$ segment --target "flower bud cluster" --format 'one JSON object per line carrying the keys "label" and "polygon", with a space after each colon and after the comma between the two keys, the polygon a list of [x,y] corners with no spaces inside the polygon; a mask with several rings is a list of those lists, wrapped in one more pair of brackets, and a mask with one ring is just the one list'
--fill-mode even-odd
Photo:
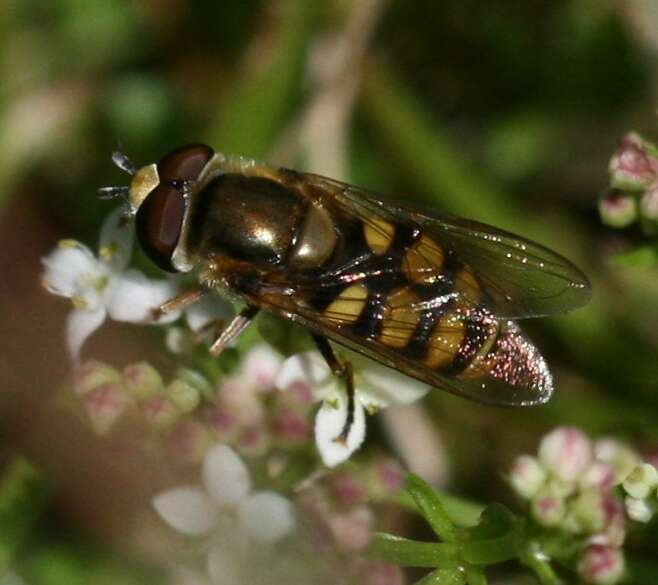
{"label": "flower bud cluster", "polygon": [[[198,373],[181,370],[180,375],[169,383],[165,384],[159,372],[148,362],[140,362],[128,365],[121,371],[109,365],[96,361],[88,361],[76,369],[73,385],[74,392],[80,399],[92,428],[102,436],[113,430],[121,420],[127,420],[130,416],[142,418],[151,428],[161,431],[171,431],[177,434],[184,431],[190,446],[192,428],[183,418],[196,409],[200,402],[200,385],[206,381]],[[196,435],[198,456],[202,455],[207,439],[198,428]]]}
{"label": "flower bud cluster", "polygon": [[613,228],[625,228],[639,219],[644,230],[648,233],[656,233],[658,229],[658,148],[635,133],[630,133],[623,137],[619,147],[609,162],[610,188],[599,200],[599,211],[603,222]]}
{"label": "flower bud cluster", "polygon": [[403,585],[406,581],[401,568],[388,562],[375,561],[366,554],[374,533],[379,515],[374,512],[373,503],[390,499],[404,486],[404,470],[396,460],[382,456],[373,456],[359,466],[345,466],[329,473],[300,492],[297,503],[304,516],[312,521],[313,528],[311,534],[314,548],[328,560],[336,564],[335,574],[350,575],[350,582],[377,585]]}
{"label": "flower bud cluster", "polygon": [[[633,450],[612,439],[603,439],[593,443],[579,428],[561,427],[554,430],[542,439],[537,456],[523,455],[517,458],[509,473],[508,479],[516,494],[527,501],[533,519],[546,530],[557,532],[565,539],[573,543],[579,552],[576,561],[581,578],[587,583],[614,584],[622,578],[624,571],[624,556],[621,548],[624,542],[627,520],[648,521],[653,510],[653,504],[647,504],[647,498],[655,501],[658,473],[654,467],[641,461],[640,457]],[[617,495],[622,484],[626,495],[625,502]]]}

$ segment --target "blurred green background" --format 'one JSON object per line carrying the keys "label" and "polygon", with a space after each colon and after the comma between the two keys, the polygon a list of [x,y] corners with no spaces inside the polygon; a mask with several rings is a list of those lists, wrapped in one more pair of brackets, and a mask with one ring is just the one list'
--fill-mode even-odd
{"label": "blurred green background", "polygon": [[[528,411],[509,411],[480,406],[436,392],[423,401],[448,452],[449,490],[483,501],[509,499],[500,473],[515,454],[531,450],[538,436],[556,424],[576,424],[592,434],[614,434],[650,451],[658,448],[658,271],[654,268],[618,268],[610,263],[611,254],[642,242],[640,230],[613,232],[600,224],[595,202],[607,183],[607,163],[619,137],[631,128],[658,138],[658,3],[653,0],[515,0],[325,1],[289,0],[228,2],[171,0],[8,0],[0,6],[0,424],[2,461],[8,469],[19,452],[46,470],[52,496],[47,517],[39,519],[44,545],[35,549],[57,569],[39,574],[40,560],[29,571],[35,583],[88,583],[98,564],[80,576],[74,569],[81,551],[119,540],[125,529],[123,513],[152,490],[147,470],[135,475],[135,462],[103,451],[84,430],[52,417],[51,398],[69,373],[63,342],[66,305],[39,288],[40,259],[62,237],[75,237],[95,248],[99,225],[110,207],[95,197],[96,188],[126,181],[110,162],[110,153],[119,147],[139,164],[151,162],[181,143],[203,141],[219,150],[334,175],[396,197],[493,224],[549,245],[578,263],[592,279],[594,296],[590,306],[575,313],[524,325],[546,356],[556,378],[557,393],[550,405]],[[87,347],[88,354],[119,364],[157,354],[160,341],[141,329],[113,324],[103,329]],[[20,545],[20,534],[3,535],[8,552]]]}

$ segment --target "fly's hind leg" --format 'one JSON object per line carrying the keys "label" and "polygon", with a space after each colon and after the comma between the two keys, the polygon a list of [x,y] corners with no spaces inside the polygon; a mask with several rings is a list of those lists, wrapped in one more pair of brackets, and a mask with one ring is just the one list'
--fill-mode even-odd
{"label": "fly's hind leg", "polygon": [[354,422],[355,410],[355,396],[353,368],[351,362],[347,361],[342,363],[336,356],[331,346],[326,338],[316,334],[311,335],[318,349],[325,360],[332,373],[342,379],[345,384],[347,396],[347,415],[344,426],[340,433],[333,441],[345,443]]}

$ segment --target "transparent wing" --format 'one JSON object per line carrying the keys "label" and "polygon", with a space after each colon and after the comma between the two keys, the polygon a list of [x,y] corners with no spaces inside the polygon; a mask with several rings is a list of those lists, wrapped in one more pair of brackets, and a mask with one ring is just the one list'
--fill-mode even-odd
{"label": "transparent wing", "polygon": [[[463,219],[428,214],[385,202],[375,194],[316,175],[307,175],[315,188],[331,193],[341,212],[359,219],[385,236],[382,220],[393,224],[403,222],[416,225],[447,254],[452,254],[462,263],[468,266],[477,280],[474,287],[465,281],[463,294],[467,301],[472,292],[476,297],[480,287],[484,290],[488,307],[499,318],[514,319],[544,316],[570,311],[586,304],[591,296],[590,284],[586,276],[570,261],[542,245],[485,224]],[[429,245],[418,251],[427,261],[418,263],[416,270],[432,274],[432,259],[437,255]],[[440,269],[435,274],[440,278]]]}

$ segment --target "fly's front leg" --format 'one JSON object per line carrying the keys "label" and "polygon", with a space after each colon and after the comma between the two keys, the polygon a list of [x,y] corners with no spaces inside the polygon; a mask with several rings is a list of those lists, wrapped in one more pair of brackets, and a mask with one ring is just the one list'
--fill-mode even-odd
{"label": "fly's front leg", "polygon": [[152,318],[157,321],[163,316],[183,309],[199,301],[208,291],[204,288],[198,288],[185,291],[170,299],[151,311]]}
{"label": "fly's front leg", "polygon": [[337,358],[331,346],[326,338],[316,334],[312,334],[312,338],[333,374],[344,380],[347,397],[347,416],[341,433],[333,440],[345,444],[348,436],[354,422],[355,410],[355,394],[353,368],[351,362],[347,361],[343,363]]}
{"label": "fly's front leg", "polygon": [[248,306],[239,313],[233,319],[212,344],[209,350],[213,356],[218,357],[231,342],[238,338],[258,312],[259,308],[252,306]]}

